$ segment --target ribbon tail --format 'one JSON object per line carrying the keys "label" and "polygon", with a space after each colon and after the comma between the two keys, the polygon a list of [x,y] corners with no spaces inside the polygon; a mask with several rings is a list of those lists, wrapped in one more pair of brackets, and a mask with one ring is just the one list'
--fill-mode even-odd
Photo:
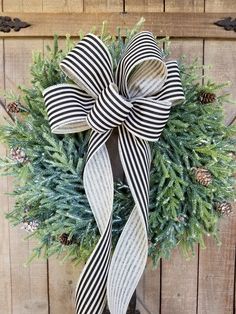
{"label": "ribbon tail", "polygon": [[111,133],[110,131],[102,134],[92,131],[92,133],[89,145],[88,157],[84,172],[84,177],[83,177],[86,194],[98,226],[101,236],[93,252],[89,258],[80,276],[76,289],[75,297],[76,305],[76,314],[101,314],[103,311],[106,304],[106,287],[111,257],[112,229],[112,217],[113,195],[113,179],[112,170],[108,153],[105,143]]}
{"label": "ribbon tail", "polygon": [[147,233],[148,215],[149,173],[150,175],[150,162],[151,158],[149,144],[144,140],[138,138],[133,135],[122,125],[119,129],[119,151],[124,171],[132,194],[135,201],[135,205],[120,237],[113,256],[111,262],[108,278],[107,291],[108,303],[111,314],[125,314],[127,310],[129,302],[136,288],[145,268],[148,252],[148,237]]}

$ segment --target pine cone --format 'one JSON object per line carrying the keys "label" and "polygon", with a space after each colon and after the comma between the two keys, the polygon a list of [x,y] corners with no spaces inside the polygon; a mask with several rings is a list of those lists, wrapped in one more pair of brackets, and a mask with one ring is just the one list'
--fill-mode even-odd
{"label": "pine cone", "polygon": [[206,92],[202,91],[199,96],[199,100],[202,104],[206,104],[215,102],[216,98],[216,95],[213,93]]}
{"label": "pine cone", "polygon": [[17,162],[21,163],[25,163],[28,159],[23,149],[19,147],[15,147],[10,150],[10,153],[11,159]]}
{"label": "pine cone", "polygon": [[216,211],[220,213],[221,215],[228,216],[231,212],[232,214],[232,204],[228,202],[224,201],[226,202],[219,203],[221,202],[216,203]]}
{"label": "pine cone", "polygon": [[195,172],[195,178],[198,182],[204,186],[208,186],[211,182],[212,184],[212,176],[211,174],[207,169],[203,168],[194,168]]}
{"label": "pine cone", "polygon": [[69,241],[68,237],[69,239],[69,235],[65,233],[64,233],[60,235],[59,238],[60,243],[64,245],[70,245],[74,242],[73,241],[71,238]]}
{"label": "pine cone", "polygon": [[20,112],[20,103],[16,101],[17,102],[8,103],[6,106],[6,108],[7,112],[12,113],[16,113]]}
{"label": "pine cone", "polygon": [[28,232],[34,232],[36,229],[37,231],[37,229],[39,225],[38,221],[34,220],[30,221],[25,221],[27,220],[23,221],[23,225],[21,229],[23,229],[27,231]]}

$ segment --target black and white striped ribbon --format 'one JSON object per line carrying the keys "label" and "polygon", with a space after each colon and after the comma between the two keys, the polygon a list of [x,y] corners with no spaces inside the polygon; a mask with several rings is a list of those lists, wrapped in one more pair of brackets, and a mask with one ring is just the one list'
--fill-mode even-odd
{"label": "black and white striped ribbon", "polygon": [[[148,222],[148,208],[149,178],[151,157],[148,141],[158,141],[162,131],[168,119],[170,111],[172,105],[184,99],[184,95],[176,61],[163,62],[161,49],[157,45],[151,32],[140,32],[130,41],[121,57],[114,78],[113,73],[112,58],[107,48],[99,38],[92,34],[86,35],[68,54],[60,64],[61,68],[76,84],[60,84],[46,88],[43,93],[49,120],[52,132],[60,134],[72,133],[92,129],[87,158],[83,176],[85,191],[96,221],[101,236],[93,252],[87,262],[80,276],[75,292],[76,314],[101,314],[107,301],[111,314],[125,314],[132,295],[145,268],[148,250],[148,240],[147,236]],[[105,144],[115,127],[119,129],[119,152],[122,164],[135,204],[133,209],[116,246],[113,256],[111,257],[112,229],[113,185],[112,171],[108,152]]]}

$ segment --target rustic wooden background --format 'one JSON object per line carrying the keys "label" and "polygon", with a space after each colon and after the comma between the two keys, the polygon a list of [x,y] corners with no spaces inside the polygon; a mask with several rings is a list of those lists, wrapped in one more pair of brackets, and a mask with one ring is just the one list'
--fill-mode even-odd
{"label": "rustic wooden background", "polygon": [[[202,250],[196,244],[195,251],[195,257],[190,261],[185,261],[176,249],[169,261],[162,260],[157,270],[153,271],[149,263],[137,290],[138,298],[138,307],[143,314],[235,314],[235,271],[236,211],[230,217],[222,219],[220,228],[221,232],[222,246],[218,248],[211,238],[206,239],[207,250]],[[12,179],[0,178],[0,205],[0,314],[73,314],[73,295],[80,268],[74,268],[69,264],[61,265],[53,258],[48,261],[36,261],[29,267],[23,266],[33,245],[33,241],[22,241],[26,233],[18,228],[10,228],[8,223],[3,214],[10,210],[14,202],[4,193],[12,190]],[[45,12],[57,13],[82,12],[136,12],[138,16],[144,16],[148,12],[167,12],[192,13],[215,12],[222,13],[222,18],[236,11],[236,0],[230,0],[109,0],[0,0],[2,15],[11,12],[26,12],[30,13]],[[189,60],[198,57],[203,64],[210,64],[214,67],[205,72],[219,82],[230,80],[232,83],[228,90],[236,97],[236,32],[234,39],[228,40],[213,38],[173,38],[172,43],[172,51],[175,58],[182,54],[187,55]],[[30,79],[29,70],[32,50],[44,51],[44,46],[52,40],[48,38],[6,38],[0,34],[0,89],[11,89],[16,90],[19,84],[28,84]],[[235,107],[228,105],[225,109],[225,123],[230,123],[235,113]],[[6,154],[6,148],[1,145],[0,150],[1,157]],[[158,25],[158,20],[153,20],[153,25]],[[4,113],[1,111],[1,122]],[[182,23],[180,18],[176,23]]]}

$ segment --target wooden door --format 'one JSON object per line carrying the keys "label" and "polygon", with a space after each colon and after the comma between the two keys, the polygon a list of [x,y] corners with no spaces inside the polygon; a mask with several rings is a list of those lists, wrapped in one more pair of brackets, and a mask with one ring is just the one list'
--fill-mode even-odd
{"label": "wooden door", "polygon": [[[97,12],[109,13],[116,12],[122,14],[108,15],[101,15],[100,20],[104,18],[109,19],[115,24],[121,21],[125,24],[136,21],[142,16],[146,17],[149,24],[161,34],[162,25],[165,21],[162,17],[162,12],[175,14],[165,17],[165,19],[173,18],[172,23],[166,21],[166,27],[174,37],[172,41],[172,50],[173,56],[177,57],[183,54],[187,55],[189,60],[198,57],[203,64],[212,64],[212,69],[206,69],[206,74],[211,76],[218,82],[230,80],[232,85],[228,88],[236,100],[236,33],[217,29],[211,25],[213,20],[230,15],[236,19],[236,2],[232,0],[180,0],[27,0],[0,0],[2,15],[12,15],[17,16],[22,13],[31,13],[27,15],[33,21],[32,30],[12,34],[0,34],[0,89],[16,89],[19,84],[29,84],[29,68],[32,50],[44,51],[44,46],[52,40],[45,36],[51,31],[42,26],[36,27],[41,20],[36,13],[59,13],[53,22],[62,32],[70,26],[66,24],[66,14],[71,12],[82,14],[76,25],[77,28],[89,26],[98,20]],[[235,283],[236,211],[228,218],[222,219],[220,229],[222,245],[219,249],[212,239],[206,239],[207,249],[202,251],[197,244],[195,248],[196,256],[190,261],[185,261],[176,249],[169,261],[162,260],[157,270],[152,270],[149,262],[137,290],[138,306],[142,314],[235,314]],[[1,192],[0,199],[1,208],[0,221],[0,234],[1,238],[0,249],[0,314],[73,314],[73,294],[78,276],[81,270],[68,264],[61,265],[56,259],[35,262],[28,267],[23,266],[33,245],[32,241],[22,241],[25,236],[24,231],[17,228],[11,228],[4,216],[4,212],[10,211],[14,201],[4,193],[12,190],[12,179],[0,177]],[[228,105],[225,109],[225,123],[231,123],[236,113],[236,107]],[[1,156],[6,155],[6,148],[1,144],[0,149]],[[191,28],[193,19],[199,19],[199,25]],[[4,123],[4,112],[1,108],[1,123]],[[46,19],[47,15],[43,14],[42,19]],[[203,28],[201,22],[205,23]]]}

